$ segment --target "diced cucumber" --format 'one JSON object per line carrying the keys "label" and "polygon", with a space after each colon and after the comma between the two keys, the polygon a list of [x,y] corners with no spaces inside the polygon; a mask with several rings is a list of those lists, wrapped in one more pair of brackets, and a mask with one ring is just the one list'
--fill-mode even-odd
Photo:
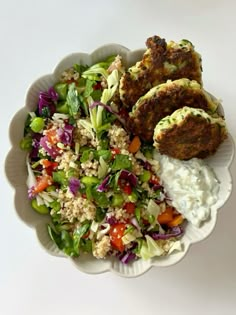
{"label": "diced cucumber", "polygon": [[144,172],[139,176],[139,179],[143,182],[148,182],[150,180],[151,176],[151,172],[147,170],[142,171]]}
{"label": "diced cucumber", "polygon": [[55,90],[58,94],[59,100],[66,100],[68,89],[68,85],[65,83],[57,83],[54,87]]}
{"label": "diced cucumber", "polygon": [[48,214],[49,212],[49,210],[47,206],[45,205],[38,205],[37,201],[38,200],[34,199],[31,201],[31,205],[33,209],[37,212],[41,214]]}
{"label": "diced cucumber", "polygon": [[86,186],[89,186],[98,184],[100,181],[97,177],[91,176],[85,176],[81,178],[81,182]]}
{"label": "diced cucumber", "polygon": [[114,194],[112,198],[111,204],[113,205],[111,206],[117,207],[121,206],[123,204],[124,200],[123,196],[121,195],[123,194]]}

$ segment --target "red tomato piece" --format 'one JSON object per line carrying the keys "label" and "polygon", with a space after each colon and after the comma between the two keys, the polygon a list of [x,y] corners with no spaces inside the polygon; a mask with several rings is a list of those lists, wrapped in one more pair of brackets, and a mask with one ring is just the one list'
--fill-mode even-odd
{"label": "red tomato piece", "polygon": [[135,203],[130,202],[126,202],[128,203],[125,203],[124,208],[125,209],[127,213],[132,214],[134,214],[135,210]]}
{"label": "red tomato piece", "polygon": [[58,164],[57,162],[53,162],[46,159],[42,159],[44,160],[41,160],[41,163],[44,167],[45,168],[48,175],[52,176],[52,172],[57,168]]}
{"label": "red tomato piece", "polygon": [[94,90],[101,90],[102,89],[101,82],[97,82],[93,87]]}
{"label": "red tomato piece", "polygon": [[130,184],[128,183],[126,183],[122,188],[123,192],[127,194],[128,195],[130,195],[132,192],[132,188]]}
{"label": "red tomato piece", "polygon": [[109,232],[111,243],[112,246],[116,249],[121,252],[123,252],[125,247],[123,243],[122,238],[124,236],[124,232],[126,227],[124,223],[118,223],[113,225],[112,225]]}
{"label": "red tomato piece", "polygon": [[159,185],[160,183],[159,178],[155,175],[153,173],[149,181],[149,182],[154,185]]}
{"label": "red tomato piece", "polygon": [[111,151],[112,155],[112,159],[114,159],[116,154],[120,154],[120,149],[118,148],[112,148]]}

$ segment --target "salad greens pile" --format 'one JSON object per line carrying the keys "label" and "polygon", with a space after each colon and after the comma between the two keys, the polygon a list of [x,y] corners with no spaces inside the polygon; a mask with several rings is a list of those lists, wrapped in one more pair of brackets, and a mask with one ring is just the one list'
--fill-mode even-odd
{"label": "salad greens pile", "polygon": [[138,137],[131,134],[126,130],[125,122],[129,116],[117,102],[119,81],[124,70],[119,56],[112,56],[103,61],[90,66],[77,64],[63,72],[60,81],[46,91],[40,91],[36,110],[29,113],[25,123],[24,136],[20,144],[21,148],[29,152],[27,160],[30,182],[28,194],[33,209],[41,214],[49,215],[51,221],[48,227],[48,233],[59,249],[69,256],[75,257],[84,252],[90,253],[97,258],[118,257],[124,264],[139,258],[148,259],[152,257],[170,254],[173,250],[182,248],[178,239],[183,233],[182,225],[183,217],[170,205],[164,189],[157,175],[158,162],[153,159],[152,154],[153,148],[148,144],[142,143]]}

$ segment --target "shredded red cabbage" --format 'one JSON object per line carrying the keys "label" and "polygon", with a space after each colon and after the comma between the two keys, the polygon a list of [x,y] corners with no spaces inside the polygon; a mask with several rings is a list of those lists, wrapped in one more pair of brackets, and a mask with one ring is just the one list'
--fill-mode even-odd
{"label": "shredded red cabbage", "polygon": [[109,112],[114,114],[115,113],[110,106],[103,103],[99,101],[95,101],[97,102],[92,103],[89,107],[92,109],[98,106],[102,106],[103,107],[108,111],[109,111]]}
{"label": "shredded red cabbage", "polygon": [[141,164],[143,165],[144,169],[151,171],[152,169],[152,165],[147,161],[145,161],[141,160]]}
{"label": "shredded red cabbage", "polygon": [[72,177],[69,180],[69,187],[70,191],[74,194],[72,195],[76,195],[76,194],[80,187],[80,183],[79,179]]}
{"label": "shredded red cabbage", "polygon": [[161,234],[156,232],[151,233],[150,236],[155,240],[165,240],[169,239],[173,237],[177,237],[183,234],[183,230],[180,226],[176,226],[172,228],[169,232],[165,234]]}
{"label": "shredded red cabbage", "polygon": [[111,176],[107,176],[97,188],[98,193],[99,192],[103,192],[107,190],[110,177]]}
{"label": "shredded red cabbage", "polygon": [[55,159],[59,154],[59,150],[55,147],[51,145],[49,147],[47,136],[43,136],[45,137],[41,137],[40,141],[40,145],[51,157]]}
{"label": "shredded red cabbage", "polygon": [[161,189],[163,189],[163,186],[159,184],[154,184],[152,188],[154,191]]}
{"label": "shredded red cabbage", "polygon": [[136,258],[136,254],[132,252],[127,252],[123,253],[123,254],[119,256],[120,261],[124,264],[127,264],[134,260]]}
{"label": "shredded red cabbage", "polygon": [[28,197],[31,201],[34,197],[35,199],[35,195],[34,188],[36,187],[33,186],[29,188],[28,191]]}
{"label": "shredded red cabbage", "polygon": [[56,102],[57,101],[59,96],[58,95],[58,94],[53,87],[50,87],[48,91],[48,95],[49,95],[52,101]]}
{"label": "shredded red cabbage", "polygon": [[135,227],[136,227],[138,231],[141,231],[141,228],[136,218],[134,217],[130,219],[130,223]]}
{"label": "shredded red cabbage", "polygon": [[120,173],[119,179],[123,179],[127,181],[134,187],[136,187],[137,186],[138,180],[136,176],[131,172],[127,170],[122,170]]}
{"label": "shredded red cabbage", "polygon": [[39,95],[39,100],[38,105],[39,115],[46,116],[44,117],[49,117],[53,115],[56,111],[56,108],[55,103],[56,103],[58,99],[58,95],[56,91],[55,91],[53,87],[50,87],[48,91],[46,92],[40,92]]}
{"label": "shredded red cabbage", "polygon": [[32,148],[30,152],[29,156],[31,160],[35,160],[38,159],[38,153],[40,145],[40,140],[42,136],[42,134],[36,133],[34,133],[32,137]]}
{"label": "shredded red cabbage", "polygon": [[110,225],[114,225],[115,224],[118,222],[117,220],[113,215],[112,217],[106,218],[106,222],[110,224]]}
{"label": "shredded red cabbage", "polygon": [[72,125],[68,124],[66,124],[62,130],[62,128],[58,128],[57,131],[57,133],[61,142],[66,145],[70,145],[72,142],[72,135],[74,127]]}

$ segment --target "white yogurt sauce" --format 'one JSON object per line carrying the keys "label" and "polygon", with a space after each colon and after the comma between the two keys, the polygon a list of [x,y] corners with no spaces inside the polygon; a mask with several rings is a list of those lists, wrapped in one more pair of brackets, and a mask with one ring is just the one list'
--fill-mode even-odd
{"label": "white yogurt sauce", "polygon": [[172,205],[190,222],[194,225],[198,226],[209,217],[211,210],[211,206],[218,200],[219,183],[212,169],[203,162],[205,161],[195,158],[185,161],[174,159],[165,155],[162,155],[156,152],[154,156],[160,163],[160,168],[159,175],[168,194],[172,201]]}

